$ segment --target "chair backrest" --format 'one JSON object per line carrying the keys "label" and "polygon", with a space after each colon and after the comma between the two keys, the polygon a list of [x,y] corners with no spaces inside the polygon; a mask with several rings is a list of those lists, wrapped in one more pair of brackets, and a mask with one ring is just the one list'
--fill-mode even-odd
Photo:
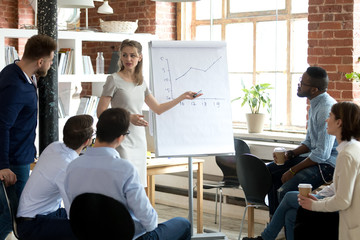
{"label": "chair backrest", "polygon": [[218,165],[221,170],[223,174],[223,182],[228,186],[239,186],[239,183],[237,175],[236,166],[236,155],[242,155],[240,154],[246,153],[250,153],[250,149],[249,147],[243,140],[235,138],[234,140],[235,154],[235,155],[223,155],[217,156],[215,157],[217,165]]}
{"label": "chair backrest", "polygon": [[246,199],[248,203],[265,205],[265,196],[269,191],[271,187],[272,183],[272,179],[271,174],[266,165],[262,160],[255,156],[248,153],[237,156],[236,168],[239,182],[245,194]]}
{"label": "chair backrest", "polygon": [[135,227],[134,222],[128,210],[122,203],[115,199],[101,194],[93,193],[85,193],[76,197],[73,201],[70,208],[70,222],[72,230],[76,237],[81,240],[104,239],[119,239],[130,240],[133,238],[135,231]]}
{"label": "chair backrest", "polygon": [[18,202],[15,203],[15,202],[10,201],[10,200],[7,193],[6,189],[5,184],[2,180],[1,182],[1,191],[4,193],[1,195],[4,195],[6,200],[6,203],[8,207],[9,212],[11,217],[13,232],[16,238],[20,238],[18,236],[17,229],[16,216],[18,204]]}

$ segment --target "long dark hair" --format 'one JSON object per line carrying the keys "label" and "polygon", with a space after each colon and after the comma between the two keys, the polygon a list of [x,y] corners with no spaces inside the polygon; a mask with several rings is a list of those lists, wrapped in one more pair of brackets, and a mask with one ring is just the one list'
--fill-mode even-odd
{"label": "long dark hair", "polygon": [[337,103],[332,106],[331,111],[334,115],[336,120],[341,119],[342,121],[342,128],[341,132],[342,136],[341,140],[345,141],[343,140],[350,141],[352,137],[358,140],[360,139],[360,107],[355,103],[347,101],[343,102],[341,102]]}

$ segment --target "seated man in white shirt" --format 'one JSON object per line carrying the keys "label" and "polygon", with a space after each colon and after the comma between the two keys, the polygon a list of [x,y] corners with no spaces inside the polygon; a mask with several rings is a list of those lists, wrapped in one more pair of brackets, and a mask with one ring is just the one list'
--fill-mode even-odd
{"label": "seated man in white shirt", "polygon": [[89,115],[79,115],[69,118],[64,127],[63,132],[63,142],[54,142],[45,148],[29,178],[21,195],[17,212],[18,232],[21,239],[30,240],[30,239],[43,240],[67,240],[76,239],[71,230],[70,224],[65,209],[60,207],[62,199],[66,208],[68,204],[68,202],[64,188],[64,182],[67,165],[74,159],[78,157],[83,148],[90,144],[93,131],[93,118]]}
{"label": "seated man in white shirt", "polygon": [[121,158],[115,148],[119,146],[129,132],[128,131],[130,119],[130,115],[128,111],[120,108],[112,108],[104,111],[99,117],[96,129],[96,139],[94,147],[90,148],[81,156],[70,163],[66,171],[65,188],[69,201],[70,206],[75,197],[83,193],[96,193],[105,195],[113,198],[119,201],[125,205],[133,218],[135,225],[135,234],[134,239],[160,239],[183,240],[191,239],[190,224],[186,218],[176,217],[158,225],[158,216],[147,197],[137,171],[133,164],[129,161]]}

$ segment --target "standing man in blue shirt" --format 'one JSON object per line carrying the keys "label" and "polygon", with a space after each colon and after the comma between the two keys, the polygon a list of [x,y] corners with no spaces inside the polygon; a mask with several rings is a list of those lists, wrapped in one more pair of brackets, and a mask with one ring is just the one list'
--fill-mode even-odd
{"label": "standing man in blue shirt", "polygon": [[[51,37],[43,35],[34,35],[27,41],[22,59],[7,66],[0,72],[0,180],[4,181],[6,186],[8,186],[7,191],[11,201],[18,201],[20,195],[29,176],[30,166],[36,156],[35,142],[35,138],[37,122],[37,99],[36,76],[41,77],[46,76],[49,69],[53,62],[54,52],[56,49],[56,43]],[[5,202],[0,200],[0,239],[3,239],[12,231],[11,218],[6,210],[7,206],[3,204]],[[1,200],[5,196],[0,196]]]}
{"label": "standing man in blue shirt", "polygon": [[329,80],[326,71],[319,67],[309,67],[300,79],[298,86],[297,95],[300,97],[307,97],[310,101],[310,108],[308,113],[307,132],[305,140],[296,149],[286,152],[285,156],[286,160],[284,165],[278,165],[274,162],[267,166],[270,171],[273,179],[273,186],[269,193],[269,205],[270,217],[273,215],[281,200],[288,191],[294,191],[298,189],[298,183],[310,183],[314,189],[332,180],[337,154],[336,148],[337,144],[334,136],[328,134],[326,119],[328,118],[332,105],[337,102],[326,92]]}
{"label": "standing man in blue shirt", "polygon": [[135,225],[135,234],[134,239],[147,240],[157,239],[186,240],[191,240],[190,222],[187,219],[179,217],[174,218],[158,225],[158,216],[147,197],[143,186],[140,181],[138,173],[135,167],[130,161],[120,158],[119,153],[115,150],[129,133],[130,114],[127,110],[119,108],[112,108],[104,111],[100,116],[97,124],[96,139],[95,144],[93,148],[88,148],[85,154],[71,162],[67,168],[65,182],[65,190],[67,194],[70,206],[75,197],[83,193],[99,193],[113,198],[119,201],[125,205],[133,218]]}

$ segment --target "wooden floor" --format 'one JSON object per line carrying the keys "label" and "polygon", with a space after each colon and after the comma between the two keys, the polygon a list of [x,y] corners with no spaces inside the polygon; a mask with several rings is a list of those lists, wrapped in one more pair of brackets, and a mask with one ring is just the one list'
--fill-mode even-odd
{"label": "wooden floor", "polygon": [[[156,204],[156,210],[159,216],[159,222],[165,221],[174,217],[183,217],[188,218],[188,209],[178,208],[161,204]],[[222,216],[222,231],[229,240],[237,240],[238,238],[241,222],[241,220],[226,217]],[[203,221],[204,229],[212,231],[219,231],[219,224],[214,224],[214,219],[215,215],[213,214],[203,213]],[[264,224],[259,224],[255,223],[255,236],[260,235],[264,228]],[[245,222],[243,231],[242,236],[243,237],[247,236],[247,222]],[[195,233],[197,233],[196,226],[196,214],[194,214],[194,225],[195,227],[193,231]],[[14,236],[9,235],[5,240],[17,240]],[[285,239],[281,233],[278,239]]]}
{"label": "wooden floor", "polygon": [[[188,218],[188,209],[178,208],[173,207],[160,204],[156,204],[156,210],[159,216],[159,222],[162,222],[171,218],[178,216]],[[222,228],[221,232],[225,234],[226,237],[230,240],[237,240],[239,233],[241,224],[241,220],[226,217],[222,217]],[[214,214],[203,213],[204,229],[207,229],[211,231],[219,231],[219,224],[214,224],[215,216]],[[260,235],[264,228],[264,224],[259,224],[255,223],[255,236]],[[243,237],[247,236],[247,222],[245,222],[243,231],[242,236]],[[192,214],[194,215],[194,225],[195,227],[193,232],[197,234],[196,225],[196,214]]]}

